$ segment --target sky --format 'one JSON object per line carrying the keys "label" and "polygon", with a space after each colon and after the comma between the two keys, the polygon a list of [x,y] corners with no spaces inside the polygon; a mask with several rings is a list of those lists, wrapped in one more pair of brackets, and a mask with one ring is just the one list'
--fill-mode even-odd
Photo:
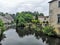
{"label": "sky", "polygon": [[0,0],[0,12],[2,12],[6,13],[4,12],[13,13],[24,11],[32,11],[30,12],[38,11],[40,13],[44,13],[45,15],[49,15],[49,3],[48,2],[52,0]]}

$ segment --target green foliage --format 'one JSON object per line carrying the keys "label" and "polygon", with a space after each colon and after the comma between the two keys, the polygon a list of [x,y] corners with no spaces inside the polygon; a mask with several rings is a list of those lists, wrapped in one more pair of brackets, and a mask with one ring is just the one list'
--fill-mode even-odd
{"label": "green foliage", "polygon": [[[40,13],[37,11],[32,12],[28,11],[23,11],[20,13],[29,14],[30,14],[34,16],[38,15],[39,16],[44,16],[44,14],[42,13]],[[16,15],[18,14],[17,12]]]}
{"label": "green foliage", "polygon": [[3,33],[5,31],[4,24],[2,20],[0,18],[0,29]]}
{"label": "green foliage", "polygon": [[3,27],[4,25],[2,20],[0,18],[0,27]]}
{"label": "green foliage", "polygon": [[39,23],[41,21],[37,20],[32,20],[32,23]]}
{"label": "green foliage", "polygon": [[42,13],[38,13],[40,12],[36,11],[32,14],[35,16],[37,15],[40,16],[44,16],[44,14]]}
{"label": "green foliage", "polygon": [[38,15],[36,15],[35,18],[35,20],[38,20]]}
{"label": "green foliage", "polygon": [[0,12],[1,17],[2,16],[4,16],[6,15],[2,12]]}
{"label": "green foliage", "polygon": [[17,25],[18,23],[18,25],[27,23],[32,21],[33,17],[31,14],[26,14],[28,13],[20,12],[22,13],[17,13],[16,18],[16,22],[18,19]]}
{"label": "green foliage", "polygon": [[[18,13],[16,14],[16,19],[15,20],[16,20],[16,23],[19,27],[20,25],[25,26],[26,25],[26,27],[28,27],[28,25],[29,25],[29,28],[31,28],[32,27],[32,29],[38,30],[37,31],[41,31],[42,30],[43,33],[47,34],[47,35],[55,35],[56,33],[54,32],[54,28],[52,26],[49,26],[49,22],[48,21],[45,22],[45,21],[42,22],[38,20],[38,16],[44,16],[44,14],[43,13],[34,12],[33,14],[32,12],[21,12],[21,13]],[[47,26],[44,27],[42,26],[42,23],[44,24],[45,23],[48,24]],[[33,15],[35,16],[35,19],[33,19]],[[32,25],[29,25],[30,22]],[[33,24],[32,23],[33,23]]]}
{"label": "green foliage", "polygon": [[25,19],[21,17],[19,17],[18,20],[18,25],[20,25],[26,23]]}
{"label": "green foliage", "polygon": [[36,17],[37,14],[39,16],[40,15],[38,11],[36,11],[33,13]]}
{"label": "green foliage", "polygon": [[31,22],[31,21],[33,18],[34,17],[30,14],[26,14],[24,17],[25,21],[30,22]]}
{"label": "green foliage", "polygon": [[43,28],[43,33],[50,35],[54,35],[55,34],[54,29],[52,26],[47,26]]}
{"label": "green foliage", "polygon": [[39,16],[44,16],[43,12],[42,14],[41,12]]}

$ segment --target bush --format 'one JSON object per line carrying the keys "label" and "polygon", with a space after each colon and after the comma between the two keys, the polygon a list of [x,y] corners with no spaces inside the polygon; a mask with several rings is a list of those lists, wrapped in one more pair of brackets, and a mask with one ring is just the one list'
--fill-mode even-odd
{"label": "bush", "polygon": [[39,20],[32,20],[32,23],[39,23]]}
{"label": "bush", "polygon": [[30,23],[33,18],[34,17],[30,14],[26,14],[28,13],[20,12],[22,13],[18,13],[16,17],[16,25],[18,26],[28,23]]}
{"label": "bush", "polygon": [[2,20],[0,18],[0,31],[1,31],[0,35],[3,34],[3,33],[5,30],[4,24]]}
{"label": "bush", "polygon": [[43,28],[43,33],[50,35],[55,35],[54,28],[51,26],[47,26]]}

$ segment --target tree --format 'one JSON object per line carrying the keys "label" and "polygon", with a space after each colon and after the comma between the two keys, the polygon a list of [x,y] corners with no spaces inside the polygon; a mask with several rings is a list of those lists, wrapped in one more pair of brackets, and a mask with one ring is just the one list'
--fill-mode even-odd
{"label": "tree", "polygon": [[33,18],[34,17],[30,14],[25,14],[24,18],[26,22],[31,22]]}
{"label": "tree", "polygon": [[42,13],[40,13],[39,16],[44,16],[44,14]]}
{"label": "tree", "polygon": [[35,11],[34,13],[35,17],[37,14],[39,17],[39,12]]}
{"label": "tree", "polygon": [[35,20],[38,20],[38,15],[36,15],[35,18]]}
{"label": "tree", "polygon": [[32,15],[27,13],[21,12],[22,13],[17,13],[16,18],[16,23],[19,25],[27,23],[32,21],[33,17]]}
{"label": "tree", "polygon": [[4,16],[6,15],[2,12],[0,12],[1,17],[2,16]]}

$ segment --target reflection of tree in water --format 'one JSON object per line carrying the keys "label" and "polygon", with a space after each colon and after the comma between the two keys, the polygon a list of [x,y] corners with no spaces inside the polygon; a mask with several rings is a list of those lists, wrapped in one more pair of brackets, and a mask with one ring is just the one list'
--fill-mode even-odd
{"label": "reflection of tree in water", "polygon": [[36,39],[40,39],[40,37],[43,41],[44,42],[45,42],[49,45],[60,45],[60,39],[59,38],[49,37],[45,35],[41,34],[43,33],[35,32],[35,35]]}
{"label": "reflection of tree in water", "polygon": [[60,39],[51,37],[48,37],[46,41],[46,43],[48,43],[50,45],[60,45]]}
{"label": "reflection of tree in water", "polygon": [[45,35],[41,32],[34,31],[32,28],[32,30],[30,29],[18,29],[20,30],[16,30],[16,31],[20,37],[23,37],[27,35],[34,35],[35,34],[36,39],[40,40],[39,39],[41,38],[44,44],[45,41],[47,43],[45,44],[52,45],[60,45],[60,39],[51,37],[49,37]]}
{"label": "reflection of tree in water", "polygon": [[0,45],[2,45],[1,42]]}
{"label": "reflection of tree in water", "polygon": [[33,35],[34,33],[34,31],[30,29],[31,30],[27,29],[19,29],[17,30],[16,28],[16,31],[20,37],[23,37],[27,35]]}
{"label": "reflection of tree in water", "polygon": [[[2,40],[5,38],[6,38],[4,34],[2,35],[0,35],[0,43],[1,41]],[[1,42],[0,45],[2,45]]]}

